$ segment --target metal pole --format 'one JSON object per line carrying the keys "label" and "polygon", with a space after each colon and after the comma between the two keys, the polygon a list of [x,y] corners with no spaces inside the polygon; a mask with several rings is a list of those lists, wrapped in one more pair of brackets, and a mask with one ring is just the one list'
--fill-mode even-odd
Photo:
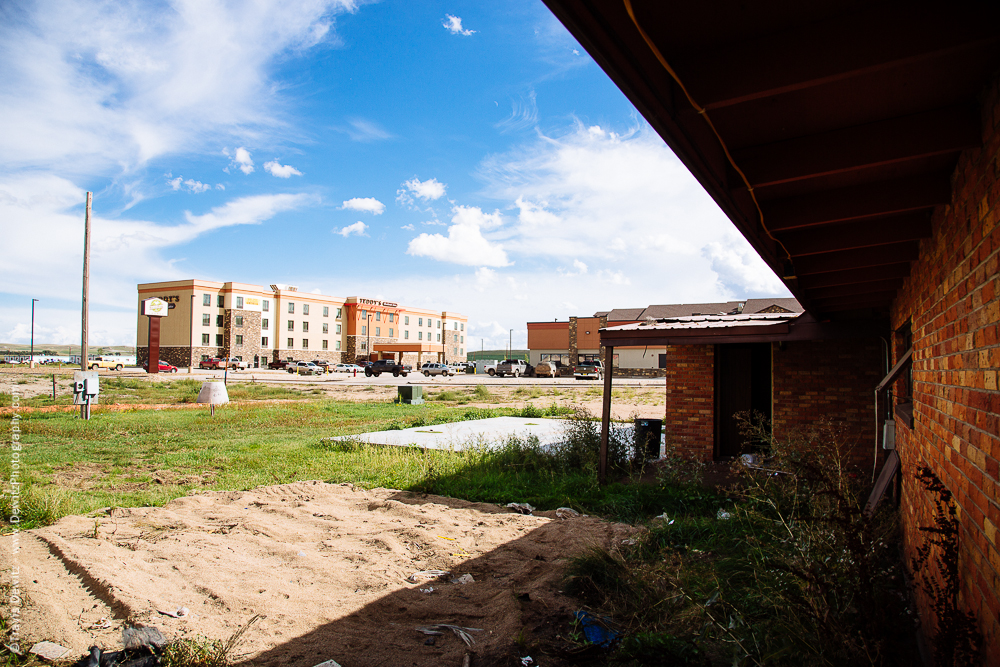
{"label": "metal pole", "polygon": [[509,332],[509,340],[508,353],[507,357],[508,359],[512,358],[512,329],[510,329]]}
{"label": "metal pole", "polygon": [[189,368],[188,372],[189,374],[193,372],[194,358],[194,306],[196,295],[193,291],[191,298],[190,320],[191,319],[190,327],[189,358]]}
{"label": "metal pole", "polygon": [[31,328],[31,348],[29,364],[29,368],[34,368],[34,354],[33,350],[34,348],[33,344],[34,336],[35,308],[35,303],[40,300],[36,299],[32,299],[32,305]]}
{"label": "metal pole", "polygon": [[608,345],[605,349],[604,374],[604,386],[602,412],[601,433],[598,475],[599,484],[603,485],[607,482],[608,459],[608,445],[610,425],[613,369],[612,370],[613,352],[613,347]]}
{"label": "metal pole", "polygon": [[80,361],[82,370],[87,370],[89,353],[88,336],[89,302],[89,266],[92,196],[92,192],[86,192],[85,222],[83,276],[82,297],[82,333],[81,356]]}

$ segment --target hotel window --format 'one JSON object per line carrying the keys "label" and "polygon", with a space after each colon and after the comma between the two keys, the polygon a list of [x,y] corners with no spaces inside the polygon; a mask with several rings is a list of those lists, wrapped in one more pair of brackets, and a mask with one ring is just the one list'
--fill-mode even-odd
{"label": "hotel window", "polygon": [[309,315],[309,304],[303,304],[302,310],[302,314],[305,315]]}
{"label": "hotel window", "polygon": [[418,331],[418,340],[423,340],[423,333],[422,331]]}
{"label": "hotel window", "polygon": [[391,328],[389,330],[389,336],[390,338],[394,337],[394,330],[395,329]]}
{"label": "hotel window", "polygon": [[211,318],[210,314],[203,314],[202,317],[202,326],[210,326],[211,324]]}
{"label": "hotel window", "polygon": [[243,345],[243,336],[241,335],[236,335],[235,337],[236,341],[235,345],[239,347]]}
{"label": "hotel window", "polygon": [[262,320],[262,329],[266,329],[265,330],[269,328],[269,319],[265,318],[263,319]]}
{"label": "hotel window", "polygon": [[380,336],[380,327],[376,327],[375,330],[375,334],[376,336]]}
{"label": "hotel window", "polygon": [[211,295],[209,294],[203,294],[203,306],[210,306],[211,304]]}
{"label": "hotel window", "polygon": [[236,298],[236,309],[242,309],[244,305],[244,302],[243,297],[239,296],[237,297]]}
{"label": "hotel window", "polygon": [[361,328],[361,335],[367,335],[367,329],[366,325],[362,325]]}
{"label": "hotel window", "polygon": [[324,339],[322,341],[322,345],[321,345],[323,350],[327,350],[328,348],[328,340]]}
{"label": "hotel window", "polygon": [[262,304],[262,310],[265,312],[269,312],[269,300],[265,299]]}
{"label": "hotel window", "polygon": [[360,318],[363,320],[367,320],[368,316],[368,311],[364,309],[360,311]]}
{"label": "hotel window", "polygon": [[268,346],[268,337],[262,337],[261,342],[262,347],[264,347]]}
{"label": "hotel window", "polygon": [[218,295],[217,298],[217,306],[221,308],[224,307],[224,295]]}
{"label": "hotel window", "polygon": [[294,346],[294,339],[292,338],[288,338],[287,341],[287,347],[291,350]]}
{"label": "hotel window", "polygon": [[457,331],[458,329],[458,323],[456,322],[453,323],[454,327],[454,330]]}
{"label": "hotel window", "polygon": [[336,313],[336,317],[337,319],[341,319],[342,317],[342,308],[337,308]]}
{"label": "hotel window", "polygon": [[404,339],[408,339],[409,337],[409,332],[408,330],[404,330]]}
{"label": "hotel window", "polygon": [[441,341],[441,334],[439,333],[438,332],[436,341],[439,342]]}
{"label": "hotel window", "polygon": [[394,313],[389,313],[388,318],[389,316],[389,322],[392,323],[395,321],[394,318]]}
{"label": "hotel window", "polygon": [[458,343],[459,342],[459,338],[458,334],[453,334],[453,341],[454,343]]}
{"label": "hotel window", "polygon": [[236,316],[235,319],[235,326],[238,327],[243,327],[243,317],[241,316]]}
{"label": "hotel window", "polygon": [[340,350],[341,348],[341,342],[340,340],[336,340],[335,343],[335,348],[336,350]]}
{"label": "hotel window", "polygon": [[341,328],[341,324],[337,324],[336,327],[336,332],[337,334],[341,334],[342,330]]}
{"label": "hotel window", "polygon": [[221,334],[216,334],[216,346],[219,347],[223,346],[223,335]]}
{"label": "hotel window", "polygon": [[201,341],[203,346],[208,346],[210,343],[210,334],[202,334]]}
{"label": "hotel window", "polygon": [[294,321],[292,320],[288,320],[287,323],[287,330],[290,331],[294,331]]}
{"label": "hotel window", "polygon": [[423,326],[423,318],[418,318],[418,326]]}
{"label": "hotel window", "polygon": [[295,311],[295,305],[293,302],[289,302],[288,305],[288,313],[294,313]]}
{"label": "hotel window", "polygon": [[464,336],[460,336],[460,342],[464,344]]}
{"label": "hotel window", "polygon": [[324,317],[328,317],[329,315],[329,309],[328,305],[323,307],[322,316]]}
{"label": "hotel window", "polygon": [[442,323],[439,319],[437,322],[437,328],[440,329],[442,324]]}
{"label": "hotel window", "polygon": [[409,325],[409,318],[408,316],[404,316],[404,323],[405,325]]}
{"label": "hotel window", "polygon": [[329,331],[329,324],[327,323],[323,323],[322,326],[322,333],[326,335]]}
{"label": "hotel window", "polygon": [[304,332],[304,333],[309,331],[309,322],[303,320],[302,325],[302,332]]}
{"label": "hotel window", "polygon": [[381,321],[381,311],[377,311],[375,314],[375,320],[377,321]]}
{"label": "hotel window", "polygon": [[464,323],[461,323],[460,328],[461,331],[464,331]]}
{"label": "hotel window", "polygon": [[216,326],[219,327],[223,327],[224,325],[224,316],[222,315],[217,315],[216,318]]}

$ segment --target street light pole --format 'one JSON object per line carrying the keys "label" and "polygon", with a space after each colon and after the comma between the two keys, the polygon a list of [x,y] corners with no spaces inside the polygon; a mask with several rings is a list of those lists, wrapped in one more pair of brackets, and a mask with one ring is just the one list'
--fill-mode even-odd
{"label": "street light pole", "polygon": [[508,356],[507,354],[508,359],[512,358],[512,329],[510,329],[509,332],[509,337]]}
{"label": "street light pole", "polygon": [[34,360],[34,347],[33,343],[34,335],[35,307],[35,303],[39,301],[39,299],[34,299],[33,297],[32,302],[31,332],[31,344],[30,351],[29,368],[34,368],[35,361]]}
{"label": "street light pole", "polygon": [[366,361],[371,362],[371,349],[370,345],[371,329],[372,314],[370,312],[367,314],[366,329],[367,340],[366,343]]}

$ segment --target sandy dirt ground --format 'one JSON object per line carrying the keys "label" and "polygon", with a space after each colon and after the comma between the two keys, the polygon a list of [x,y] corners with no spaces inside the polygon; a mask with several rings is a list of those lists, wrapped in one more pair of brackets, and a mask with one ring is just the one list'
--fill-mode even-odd
{"label": "sandy dirt ground", "polygon": [[[612,548],[634,532],[630,527],[589,517],[523,516],[501,507],[385,489],[361,490],[351,486],[305,481],[244,492],[205,492],[174,500],[162,508],[115,509],[100,515],[66,517],[50,527],[20,533],[16,559],[27,600],[21,631],[29,640],[51,640],[71,649],[70,656],[81,656],[90,645],[120,649],[122,626],[137,623],[157,626],[166,637],[226,639],[256,615],[260,615],[237,649],[242,664],[311,667],[331,658],[344,667],[377,665],[461,665],[469,652],[474,666],[518,664],[528,653],[543,665],[572,664],[557,651],[577,603],[561,593],[566,559],[594,545]],[[441,623],[480,629],[471,648],[450,632],[432,638],[416,628]],[[407,577],[424,570],[449,570],[444,578],[409,582]],[[13,536],[0,537],[0,553],[10,558]],[[180,619],[162,614],[186,606],[190,614]],[[469,583],[451,582],[463,575],[472,575]],[[4,567],[2,575],[9,584],[11,569]]]}

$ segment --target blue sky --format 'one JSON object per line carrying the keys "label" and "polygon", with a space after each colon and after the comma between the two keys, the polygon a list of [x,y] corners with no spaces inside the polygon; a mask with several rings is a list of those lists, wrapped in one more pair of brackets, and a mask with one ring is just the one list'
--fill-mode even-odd
{"label": "blue sky", "polygon": [[515,346],[526,343],[526,323],[620,307],[788,294],[619,90],[540,2],[353,2],[322,0],[234,3],[205,0],[118,3],[78,0],[62,3],[3,3],[0,13],[0,117],[0,234],[5,249],[0,260],[0,342],[28,342],[31,298],[38,298],[35,337],[38,342],[78,343],[84,192],[94,191],[91,344],[135,344],[136,283],[187,278],[298,285],[301,291],[390,299],[406,305],[454,310],[470,316],[469,338],[488,348],[505,346],[511,328]]}

